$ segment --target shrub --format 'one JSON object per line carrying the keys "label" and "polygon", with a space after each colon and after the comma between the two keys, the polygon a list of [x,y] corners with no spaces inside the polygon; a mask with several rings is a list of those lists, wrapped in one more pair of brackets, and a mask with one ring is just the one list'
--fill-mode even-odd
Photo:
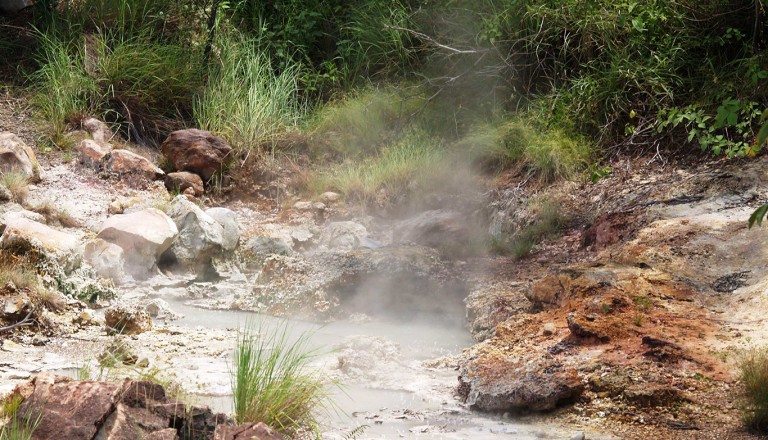
{"label": "shrub", "polygon": [[330,402],[324,384],[319,375],[308,370],[308,363],[315,357],[315,352],[309,350],[307,332],[294,341],[290,340],[288,323],[284,323],[269,329],[261,322],[258,326],[248,325],[238,336],[234,357],[234,370],[232,374],[232,385],[234,400],[235,417],[238,423],[253,422],[263,422],[284,434],[289,435],[306,430],[315,430],[317,426],[316,417],[319,410],[327,409]]}
{"label": "shrub", "polygon": [[745,389],[745,398],[746,402],[743,415],[744,423],[750,428],[760,432],[765,432],[768,428],[768,347],[754,347],[745,351],[741,357],[739,367],[740,373],[740,377]]}

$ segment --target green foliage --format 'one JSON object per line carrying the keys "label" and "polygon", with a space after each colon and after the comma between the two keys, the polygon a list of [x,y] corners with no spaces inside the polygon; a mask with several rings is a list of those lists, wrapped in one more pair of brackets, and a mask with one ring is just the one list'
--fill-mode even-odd
{"label": "green foliage", "polygon": [[[666,121],[667,114],[675,109],[687,114],[699,112],[714,119],[710,124],[715,132],[689,138],[710,151],[738,155],[754,121],[752,102],[765,99],[766,57],[757,49],[764,44],[765,22],[725,2],[710,0],[701,2],[635,1],[614,2],[577,0],[503,0],[482,2],[478,8],[484,24],[479,38],[502,53],[513,74],[509,76],[522,99],[543,98],[548,104],[544,115],[549,122],[588,134],[603,144],[649,144],[660,139],[658,122]],[[668,123],[663,127],[663,136],[674,135],[673,125]]]}
{"label": "green foliage", "polygon": [[381,148],[379,152],[363,159],[347,162],[322,170],[311,179],[308,185],[311,192],[318,193],[330,190],[337,191],[343,195],[347,201],[365,206],[376,206],[384,208],[405,200],[410,196],[427,192],[429,183],[446,182],[439,178],[454,169],[450,156],[446,154],[439,139],[430,136],[422,131],[410,131],[401,138]]}
{"label": "green foliage", "polygon": [[219,41],[219,55],[208,82],[194,105],[194,116],[199,127],[224,135],[239,153],[258,151],[263,147],[274,142],[281,133],[295,128],[303,114],[297,95],[297,84],[298,66],[287,66],[279,73],[275,73],[266,54],[259,49],[259,41],[235,35],[227,36]]}
{"label": "green foliage", "polygon": [[472,160],[491,168],[504,169],[514,165],[523,165],[545,182],[561,178],[569,178],[575,176],[589,161],[593,154],[593,145],[587,140],[581,137],[569,135],[563,130],[540,126],[527,117],[515,116],[492,126],[482,125],[477,127],[468,135],[457,142],[457,149],[467,152]]}
{"label": "green foliage", "polygon": [[743,409],[743,418],[746,426],[759,432],[765,432],[768,428],[768,348],[764,347],[758,348],[754,347],[745,351],[740,358],[739,364],[740,378],[745,390],[745,406]]}
{"label": "green foliage", "polygon": [[411,117],[415,114],[422,102],[419,96],[406,96],[393,88],[381,89],[383,90],[372,89],[359,92],[333,102],[321,108],[315,116],[313,136],[323,149],[322,154],[339,157],[360,158],[375,154],[389,142],[396,138],[411,121]]}
{"label": "green foliage", "polygon": [[61,14],[54,14],[48,23],[37,32],[39,70],[31,76],[38,89],[36,103],[52,127],[52,138],[57,140],[69,125],[84,115],[95,114],[104,119],[120,122],[127,136],[139,142],[152,144],[166,135],[168,131],[181,127],[190,117],[193,96],[202,84],[201,58],[193,46],[173,38],[166,13],[170,2],[143,0],[120,2],[109,0],[87,0],[63,8]]}
{"label": "green foliage", "polygon": [[317,412],[327,408],[330,402],[323,382],[318,374],[308,370],[308,363],[315,357],[315,352],[309,350],[308,342],[309,334],[305,333],[298,337],[295,341],[291,341],[287,323],[268,329],[262,323],[256,326],[248,325],[238,336],[234,357],[234,370],[232,374],[232,385],[234,400],[235,417],[238,423],[250,422],[254,423],[263,422],[285,435],[291,435],[301,431],[317,429]]}
{"label": "green foliage", "polygon": [[26,415],[20,415],[19,410],[24,399],[21,395],[14,393],[4,399],[0,405],[0,416],[6,419],[5,423],[0,429],[0,440],[32,440],[34,432],[40,422],[42,416],[41,412],[35,415],[31,412]]}

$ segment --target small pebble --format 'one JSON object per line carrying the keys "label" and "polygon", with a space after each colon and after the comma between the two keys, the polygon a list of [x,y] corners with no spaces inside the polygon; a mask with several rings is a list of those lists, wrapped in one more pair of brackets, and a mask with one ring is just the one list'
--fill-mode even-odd
{"label": "small pebble", "polygon": [[570,440],[584,440],[586,439],[585,434],[583,431],[579,431],[570,437]]}

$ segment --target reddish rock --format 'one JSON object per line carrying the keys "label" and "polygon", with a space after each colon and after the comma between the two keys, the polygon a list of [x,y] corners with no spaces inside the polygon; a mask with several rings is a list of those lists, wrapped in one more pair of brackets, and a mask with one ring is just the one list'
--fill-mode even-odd
{"label": "reddish rock", "polygon": [[120,384],[107,382],[85,381],[76,381],[70,378],[42,374],[33,379],[32,394],[26,398],[19,410],[21,417],[40,417],[40,421],[34,433],[33,440],[73,440],[92,439],[97,434],[98,428],[111,413],[115,397],[120,388]]}
{"label": "reddish rock", "polygon": [[192,196],[199,197],[204,194],[204,187],[202,178],[198,175],[190,172],[181,171],[167,174],[165,178],[165,185],[168,190],[186,194],[188,189],[192,189]]}
{"label": "reddish rock", "polygon": [[113,150],[110,154],[105,165],[105,170],[111,173],[117,174],[121,176],[129,176],[137,178],[141,181],[147,182],[155,180],[166,174],[156,166],[149,160],[144,157],[127,150]]}
{"label": "reddish rock", "polygon": [[79,154],[79,159],[80,163],[97,170],[101,168],[103,159],[111,152],[111,148],[108,144],[102,145],[93,140],[85,139],[80,144],[78,148]]}
{"label": "reddish rock", "polygon": [[249,423],[236,426],[218,425],[214,433],[213,440],[282,440],[284,437],[262,422],[257,424]]}
{"label": "reddish rock", "polygon": [[224,164],[232,156],[232,148],[221,138],[207,131],[196,129],[187,129],[172,132],[161,146],[162,153],[173,165],[176,170],[193,172],[200,175],[207,182],[216,172],[221,170]]}
{"label": "reddish rock", "polygon": [[19,137],[12,133],[4,132],[0,134],[0,172],[17,171],[24,173],[32,182],[37,182],[40,180],[39,167],[34,151],[22,141]]}
{"label": "reddish rock", "polygon": [[99,433],[97,439],[112,440],[127,440],[144,439],[146,434],[158,431],[165,430],[168,426],[168,420],[152,413],[142,408],[133,408],[118,402],[114,411],[106,420]]}

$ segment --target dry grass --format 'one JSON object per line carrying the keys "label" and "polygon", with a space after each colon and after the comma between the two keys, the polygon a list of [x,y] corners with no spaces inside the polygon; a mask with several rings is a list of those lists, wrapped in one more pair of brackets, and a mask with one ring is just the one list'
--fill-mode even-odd
{"label": "dry grass", "polygon": [[47,224],[57,224],[66,228],[77,228],[83,225],[67,211],[57,207],[51,200],[46,200],[37,205],[30,207],[29,209],[44,216]]}
{"label": "dry grass", "polygon": [[740,370],[740,378],[744,386],[745,392],[745,405],[743,409],[743,418],[746,426],[758,432],[764,433],[768,428],[768,347],[752,347],[744,352],[740,360],[739,368]]}
{"label": "dry grass", "polygon": [[23,172],[15,171],[8,171],[0,173],[0,184],[8,189],[12,196],[12,201],[20,204],[24,203],[29,194],[29,178]]}

